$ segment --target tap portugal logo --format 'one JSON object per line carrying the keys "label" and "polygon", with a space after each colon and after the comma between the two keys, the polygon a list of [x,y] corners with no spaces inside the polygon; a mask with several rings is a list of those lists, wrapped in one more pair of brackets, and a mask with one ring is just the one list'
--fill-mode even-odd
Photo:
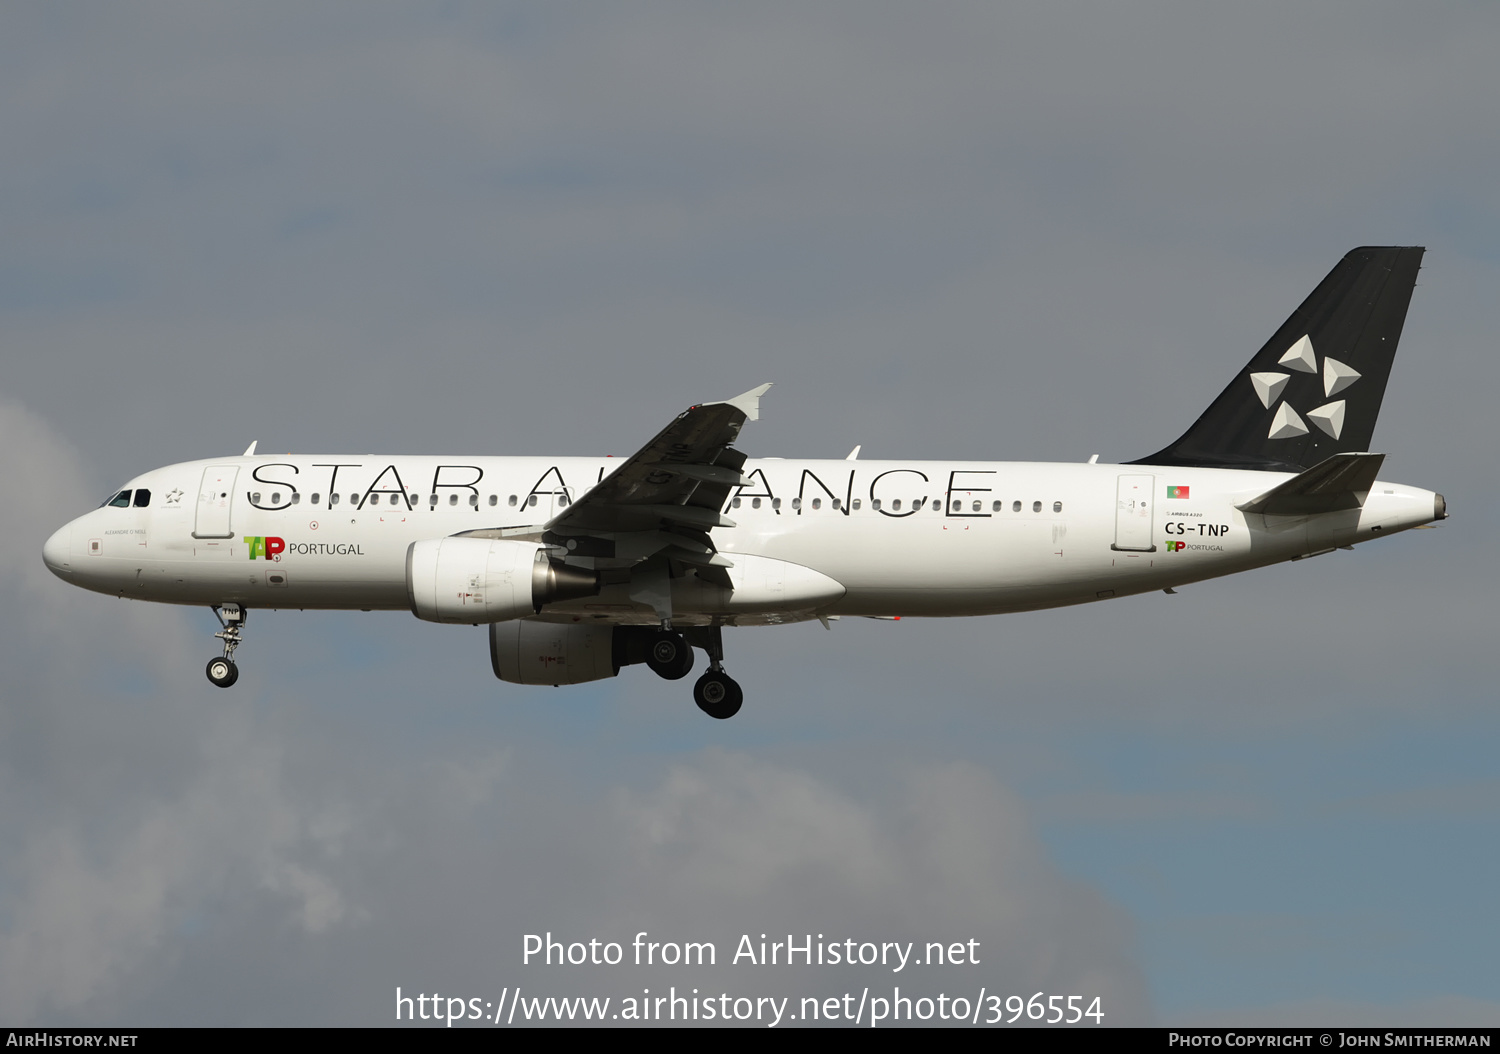
{"label": "tap portugal logo", "polygon": [[245,536],[243,540],[247,543],[249,554],[249,559],[253,561],[259,556],[267,560],[276,560],[287,547],[284,538],[273,536]]}

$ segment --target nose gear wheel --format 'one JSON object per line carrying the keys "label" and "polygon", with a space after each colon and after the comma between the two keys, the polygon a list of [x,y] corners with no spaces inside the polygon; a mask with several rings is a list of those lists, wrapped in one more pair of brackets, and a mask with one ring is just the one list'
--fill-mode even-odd
{"label": "nose gear wheel", "polygon": [[222,688],[230,687],[237,681],[238,675],[237,665],[227,658],[215,657],[208,662],[206,672],[208,679],[215,685]]}

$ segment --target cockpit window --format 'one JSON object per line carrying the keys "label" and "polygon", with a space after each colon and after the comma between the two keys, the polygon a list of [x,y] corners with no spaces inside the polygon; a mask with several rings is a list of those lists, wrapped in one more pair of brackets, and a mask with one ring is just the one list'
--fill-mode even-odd
{"label": "cockpit window", "polygon": [[151,493],[149,489],[141,488],[135,490],[133,504],[135,508],[144,508],[149,506]]}
{"label": "cockpit window", "polygon": [[104,503],[104,506],[125,508],[130,506],[131,490],[122,490],[113,497]]}

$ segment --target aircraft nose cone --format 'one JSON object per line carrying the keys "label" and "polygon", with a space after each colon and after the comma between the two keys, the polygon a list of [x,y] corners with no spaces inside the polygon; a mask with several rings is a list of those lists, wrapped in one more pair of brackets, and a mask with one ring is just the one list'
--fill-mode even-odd
{"label": "aircraft nose cone", "polygon": [[72,526],[67,525],[52,534],[43,546],[43,561],[52,572],[60,577],[67,577],[72,574],[71,561],[71,542]]}

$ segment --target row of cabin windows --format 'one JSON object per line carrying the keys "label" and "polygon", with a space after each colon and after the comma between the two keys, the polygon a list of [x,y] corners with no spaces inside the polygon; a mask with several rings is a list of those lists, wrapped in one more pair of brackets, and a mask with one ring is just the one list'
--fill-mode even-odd
{"label": "row of cabin windows", "polygon": [[[384,496],[387,505],[396,506],[402,504],[402,494],[371,495],[366,506],[379,506]],[[281,506],[283,497],[282,492],[269,492],[269,505]],[[287,497],[290,504],[296,505],[301,503],[301,493],[293,491]],[[263,492],[250,492],[249,497],[252,504],[261,505]],[[512,508],[522,504],[522,499],[514,494],[509,496],[507,504]],[[342,495],[335,493],[328,496],[329,507],[340,504]],[[433,494],[428,496],[428,508],[435,508],[439,503],[439,495]],[[362,496],[357,493],[350,493],[347,498],[349,504],[358,505]],[[459,504],[459,494],[449,493],[447,504],[455,507]],[[478,507],[479,497],[476,493],[467,496],[467,505]],[[532,493],[523,504],[534,507],[538,501],[538,495]],[[321,502],[321,493],[315,492],[310,495],[310,504],[317,505]],[[407,497],[412,507],[420,503],[421,495],[412,494]],[[498,506],[499,496],[491,493],[488,497],[488,506]],[[570,503],[566,496],[558,496],[558,506],[565,506]]]}
{"label": "row of cabin windows", "polygon": [[122,490],[104,502],[100,507],[112,507],[125,508],[132,507],[143,508],[149,506],[151,494],[150,489],[138,488],[133,491],[129,490]]}
{"label": "row of cabin windows", "polygon": [[[965,512],[963,500],[953,499],[950,512],[955,513]],[[928,504],[926,498],[911,502],[911,512],[919,511]],[[980,500],[972,500],[971,513],[982,513],[984,503]],[[943,499],[931,499],[930,506],[933,511],[943,511]],[[903,507],[902,499],[893,499],[890,504],[891,511],[901,511]],[[842,510],[842,498],[832,498],[830,507],[837,512]],[[762,508],[762,497],[749,498],[751,509]],[[862,508],[862,499],[856,498],[849,503],[850,510],[857,511]],[[991,506],[991,511],[997,513],[1003,510],[1005,503],[996,499]],[[817,497],[810,500],[810,507],[815,510],[821,509],[823,498]],[[770,507],[774,510],[780,510],[782,503],[782,498],[770,498]],[[1043,501],[1033,501],[1031,505],[1033,513],[1043,512]],[[802,508],[802,498],[791,498],[791,508],[798,511]],[[871,499],[871,508],[877,511],[882,510],[882,499]],[[1013,512],[1022,512],[1023,501],[1014,500],[1011,507]],[[1061,513],[1063,508],[1062,501],[1053,501],[1052,506],[1053,513]],[[732,502],[732,508],[740,508],[745,498],[735,497]]]}
{"label": "row of cabin windows", "polygon": [[[130,504],[130,491],[123,491],[106,504],[124,507]],[[137,490],[135,503],[138,508],[149,503],[149,491]],[[951,513],[964,513],[963,500],[953,499],[951,503]],[[401,503],[401,494],[385,494],[388,505],[395,506]],[[270,492],[270,505],[279,506],[282,502],[282,492]],[[976,499],[971,502],[970,513],[982,513],[984,503]],[[911,512],[919,511],[929,503],[924,499],[911,502]],[[895,499],[890,502],[891,511],[903,511],[903,499]],[[943,511],[943,499],[931,499],[931,511]],[[810,507],[816,511],[822,508],[822,497],[810,498]],[[1006,503],[996,500],[991,503],[991,512],[1002,512]],[[751,509],[761,509],[763,497],[749,498]],[[509,495],[507,505],[516,508],[522,501],[517,495]],[[479,495],[470,493],[466,503],[472,507],[478,507]],[[1011,510],[1018,513],[1023,511],[1024,503],[1018,499],[1011,503]],[[251,492],[250,497],[252,504],[261,505],[262,492]],[[329,495],[329,507],[339,505],[341,496],[336,493]],[[439,495],[433,494],[428,497],[429,509],[439,505]],[[1034,513],[1043,512],[1043,501],[1032,501],[1031,508]],[[289,494],[290,504],[300,504],[301,494],[294,491]],[[770,508],[780,511],[782,498],[770,498]],[[532,493],[525,501],[526,506],[535,507],[539,496]],[[850,502],[850,509],[857,512],[862,506],[862,499],[856,498]],[[459,505],[459,494],[449,493],[447,505]],[[832,498],[831,509],[842,511],[842,498]],[[791,509],[802,509],[802,498],[791,498]],[[871,499],[871,508],[877,511],[882,510],[882,499]],[[358,492],[348,495],[349,504],[358,505],[360,498]],[[379,506],[382,495],[371,495],[368,505]],[[1062,513],[1062,501],[1053,501],[1052,508],[1053,513]],[[310,504],[319,505],[321,495],[315,492],[310,497]],[[490,494],[487,505],[498,506],[498,495]],[[734,497],[732,508],[741,508],[744,498]],[[420,502],[419,495],[412,494],[409,499],[413,507]],[[569,504],[567,496],[558,496],[558,506]]]}
{"label": "row of cabin windows", "polygon": [[[108,507],[149,507],[150,489],[139,488],[134,490],[122,490],[103,504]],[[951,502],[951,513],[963,513],[963,501],[954,498]],[[282,492],[269,492],[270,504],[279,506],[282,502]],[[401,494],[385,494],[390,507],[401,503]],[[971,502],[971,513],[983,512],[983,502],[976,499]],[[508,506],[516,507],[523,502],[518,495],[511,494],[507,502]],[[991,512],[1002,512],[1005,502],[996,499],[991,505]],[[751,509],[762,508],[763,497],[749,498]],[[931,499],[932,511],[943,511],[943,499]],[[527,496],[524,504],[529,507],[537,506],[538,494]],[[339,505],[341,496],[336,493],[328,496],[329,507]],[[815,510],[822,509],[822,497],[810,499],[810,507]],[[289,495],[290,504],[300,504],[301,493],[293,491]],[[260,505],[262,492],[253,492],[249,495],[252,504]],[[469,494],[467,503],[474,508],[479,505],[479,495]],[[433,494],[428,497],[429,509],[439,505],[439,495]],[[782,498],[770,498],[770,508],[780,511]],[[891,503],[891,511],[902,511],[902,499],[893,499]],[[450,492],[447,505],[459,505],[459,494]],[[842,498],[832,498],[831,509],[841,512]],[[919,511],[927,502],[923,500],[911,502],[911,511]],[[1023,511],[1023,501],[1016,500],[1011,503],[1012,512]],[[791,506],[795,511],[802,508],[802,498],[791,498]],[[352,492],[348,497],[349,504],[358,505],[361,495]],[[851,511],[859,511],[863,501],[857,498],[850,502]],[[1043,509],[1042,501],[1032,501],[1032,511],[1039,514]],[[878,512],[882,509],[882,499],[872,499],[871,507]],[[320,505],[321,495],[315,492],[309,497],[312,505]],[[1054,513],[1062,513],[1062,501],[1054,501],[1051,508]],[[498,506],[498,495],[489,494],[488,506]],[[368,505],[380,505],[381,494],[370,497]],[[734,497],[732,508],[741,508],[744,498]],[[566,506],[569,502],[565,495],[558,497],[558,506]],[[419,495],[411,494],[409,500],[414,507],[420,500]]]}

